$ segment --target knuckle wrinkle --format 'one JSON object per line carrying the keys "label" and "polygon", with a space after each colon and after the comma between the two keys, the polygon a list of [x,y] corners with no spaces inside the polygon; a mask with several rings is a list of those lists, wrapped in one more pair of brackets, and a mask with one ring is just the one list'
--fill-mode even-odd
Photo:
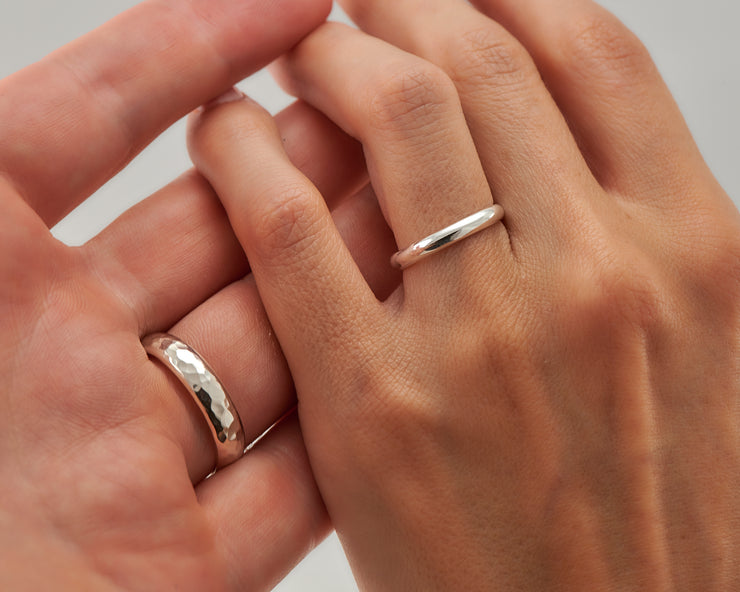
{"label": "knuckle wrinkle", "polygon": [[267,197],[271,203],[267,214],[263,216],[258,225],[256,235],[258,248],[266,255],[268,260],[279,259],[281,252],[292,260],[298,260],[295,255],[303,252],[306,246],[317,237],[319,229],[319,218],[316,201],[310,190],[303,187],[288,187]]}
{"label": "knuckle wrinkle", "polygon": [[449,106],[453,101],[457,103],[457,95],[451,80],[440,70],[430,64],[425,64],[399,69],[391,73],[377,85],[371,97],[369,111],[372,125],[380,129],[411,131],[423,128],[439,120],[440,112]]}
{"label": "knuckle wrinkle", "polygon": [[498,86],[520,84],[536,74],[536,69],[527,51],[515,40],[491,27],[482,28],[469,31],[458,39],[451,48],[451,70],[454,80],[463,82],[476,81],[496,84]]}
{"label": "knuckle wrinkle", "polygon": [[613,16],[600,14],[584,19],[574,26],[574,32],[568,39],[566,53],[574,65],[591,76],[595,75],[601,78],[613,78],[623,81],[639,80],[654,69],[651,59],[645,47],[632,32]]}

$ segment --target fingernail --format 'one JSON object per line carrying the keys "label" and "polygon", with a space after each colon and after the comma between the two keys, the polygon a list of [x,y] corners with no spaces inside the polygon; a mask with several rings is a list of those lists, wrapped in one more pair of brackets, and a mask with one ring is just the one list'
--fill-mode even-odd
{"label": "fingernail", "polygon": [[225,93],[203,105],[203,109],[206,110],[222,104],[244,100],[246,99],[246,95],[236,87],[233,87],[225,92]]}

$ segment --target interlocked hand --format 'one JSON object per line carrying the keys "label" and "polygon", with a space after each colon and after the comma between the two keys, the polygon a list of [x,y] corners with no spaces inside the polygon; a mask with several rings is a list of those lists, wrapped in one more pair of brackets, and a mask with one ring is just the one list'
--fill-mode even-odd
{"label": "interlocked hand", "polygon": [[402,287],[386,299],[377,297],[354,264],[317,189],[289,162],[271,118],[243,100],[208,110],[192,121],[190,153],[216,190],[247,253],[266,309],[295,378],[302,431],[319,486],[363,590],[730,590],[739,588],[740,508],[740,215],[708,170],[644,47],[612,16],[589,0],[475,0],[480,12],[460,0],[340,0],[344,8],[370,36],[337,24],[319,28],[284,59],[279,74],[287,89],[318,108],[363,143],[375,192],[400,248],[496,203],[504,207],[505,220],[405,269]]}
{"label": "interlocked hand", "polygon": [[[215,450],[203,419],[171,372],[147,357],[139,339],[152,332],[168,329],[198,349],[214,367],[240,409],[248,439],[254,438],[294,404],[292,382],[251,280],[244,255],[212,190],[198,174],[190,172],[137,206],[82,248],[69,248],[54,239],[48,229],[124,165],[165,127],[280,54],[321,22],[330,9],[327,1],[149,0],[96,31],[0,84],[0,377],[0,589],[139,590],[259,590],[271,587],[330,527],[309,469],[296,420],[289,420],[247,457],[203,482],[215,463]],[[310,108],[299,104],[279,116],[286,145],[296,162],[337,203],[362,185],[366,174],[358,146]],[[360,264],[384,237],[369,224],[357,229],[357,219],[383,222],[372,201],[359,196],[336,207],[337,223],[353,231]]]}

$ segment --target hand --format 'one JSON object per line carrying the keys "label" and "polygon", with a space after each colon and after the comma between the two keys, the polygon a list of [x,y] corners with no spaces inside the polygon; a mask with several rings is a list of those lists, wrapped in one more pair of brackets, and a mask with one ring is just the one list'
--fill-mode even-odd
{"label": "hand", "polygon": [[[147,2],[34,66],[0,82],[0,320],[0,373],[5,383],[0,395],[0,589],[109,590],[260,590],[270,588],[330,527],[307,463],[297,423],[289,419],[246,457],[203,482],[215,462],[215,450],[204,420],[168,370],[148,358],[139,340],[144,334],[167,329],[194,346],[213,365],[240,410],[248,439],[256,437],[295,403],[292,382],[258,297],[241,249],[213,192],[201,177],[191,171],[126,214],[88,244],[74,250],[55,241],[47,229],[121,167],[166,126],[286,50],[327,15],[328,2],[192,0],[185,2]],[[373,277],[371,252],[384,249],[379,210],[364,194],[351,197],[367,180],[359,147],[311,108],[298,104],[277,118],[291,157],[327,195],[360,265]],[[383,284],[371,279],[382,294]]]}
{"label": "hand", "polygon": [[279,75],[287,88],[328,115],[363,144],[375,192],[400,248],[495,202],[506,210],[504,221],[405,270],[402,287],[385,300],[376,298],[344,246],[317,189],[289,163],[271,118],[248,101],[216,107],[193,120],[189,146],[195,162],[214,187],[249,258],[262,297],[295,379],[302,430],[319,487],[363,590],[487,590],[736,589],[740,583],[737,564],[740,475],[738,404],[740,385],[740,215],[705,166],[678,111],[644,48],[617,20],[588,0],[477,0],[480,13],[463,2],[394,0],[343,0],[344,9],[375,39],[340,25],[323,26],[283,59]]}

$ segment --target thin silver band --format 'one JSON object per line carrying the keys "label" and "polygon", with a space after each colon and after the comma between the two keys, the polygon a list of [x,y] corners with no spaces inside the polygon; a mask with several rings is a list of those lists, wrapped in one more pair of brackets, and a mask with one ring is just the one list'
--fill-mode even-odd
{"label": "thin silver band", "polygon": [[503,218],[505,210],[499,205],[494,205],[465,218],[437,232],[430,235],[393,255],[390,264],[399,269],[405,269],[422,259],[449,247],[459,241],[495,224]]}
{"label": "thin silver band", "polygon": [[142,344],[149,355],[162,362],[178,379],[193,397],[206,420],[214,438],[217,451],[217,468],[221,468],[236,461],[243,456],[246,448],[245,437],[240,418],[226,390],[205,361],[189,346],[172,335],[157,333],[143,338]]}

